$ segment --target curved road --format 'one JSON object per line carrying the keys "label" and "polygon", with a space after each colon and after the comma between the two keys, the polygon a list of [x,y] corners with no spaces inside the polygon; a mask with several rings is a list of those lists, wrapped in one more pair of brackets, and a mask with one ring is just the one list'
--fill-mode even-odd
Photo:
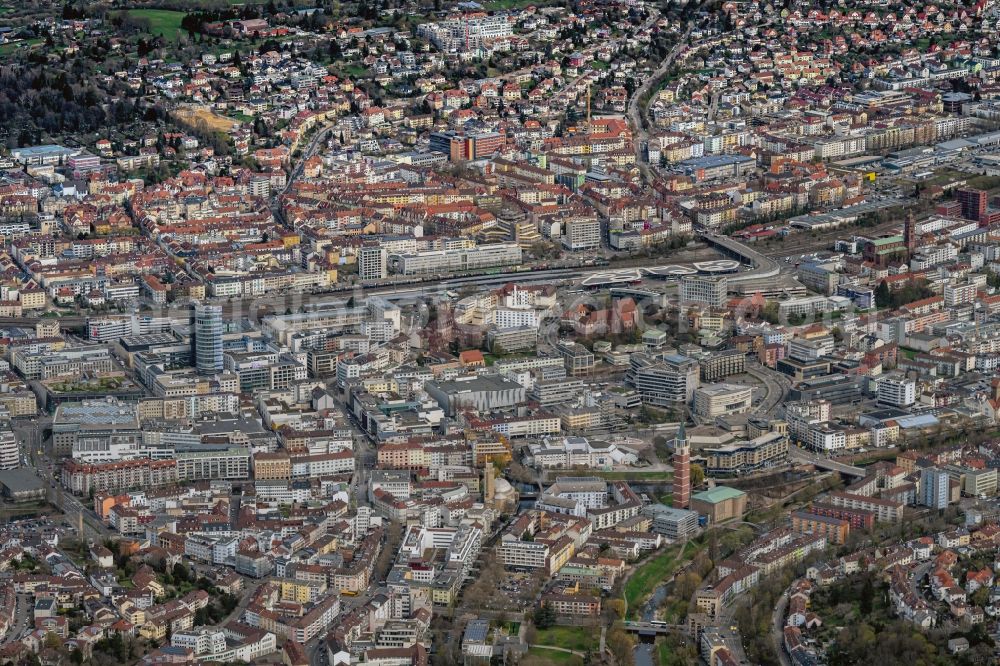
{"label": "curved road", "polygon": [[650,90],[651,86],[659,81],[680,54],[688,45],[688,40],[694,27],[693,18],[707,5],[714,0],[702,0],[689,15],[688,25],[677,43],[666,56],[657,68],[633,93],[627,105],[627,114],[634,128],[634,135],[633,139],[636,155],[636,162],[647,176],[647,167],[642,154],[642,147],[648,140],[649,133],[646,127],[645,109],[641,108],[640,101]]}
{"label": "curved road", "polygon": [[634,129],[634,135],[633,139],[637,165],[646,173],[646,162],[643,155],[643,147],[648,141],[649,135],[644,118],[645,112],[641,107],[640,101],[649,91],[651,87],[672,65],[677,56],[686,48],[688,39],[693,26],[689,25],[678,42],[656,69],[633,93],[627,107],[627,114]]}
{"label": "curved road", "polygon": [[842,474],[858,478],[865,476],[865,469],[839,462],[831,458],[807,451],[795,446],[789,446],[789,458],[796,462],[811,464],[820,468],[838,472]]}
{"label": "curved road", "polygon": [[772,615],[772,626],[771,631],[774,648],[782,666],[792,666],[792,663],[784,648],[783,630],[785,625],[785,610],[789,601],[788,590],[786,590],[779,599]]}
{"label": "curved road", "polygon": [[725,254],[738,256],[741,262],[748,263],[754,266],[752,270],[727,277],[729,283],[743,283],[777,276],[780,272],[781,268],[777,261],[762,254],[748,245],[733,238],[710,232],[703,235],[704,241],[710,246],[723,250]]}
{"label": "curved road", "polygon": [[330,131],[334,130],[335,124],[328,124],[317,131],[302,152],[299,160],[287,177],[285,185],[280,192],[274,194],[271,198],[270,208],[275,219],[284,226],[288,226],[284,214],[281,199],[291,188],[294,182],[301,177],[306,161],[313,156]]}
{"label": "curved road", "polygon": [[302,151],[298,163],[293,169],[286,180],[286,184],[279,194],[279,196],[287,192],[295,181],[301,176],[306,161],[313,156],[328,133],[334,129],[335,124],[331,123],[319,129]]}
{"label": "curved road", "polygon": [[791,388],[791,382],[786,376],[759,365],[746,365],[746,373],[761,381],[764,385],[767,394],[752,411],[757,414],[770,415],[784,402]]}

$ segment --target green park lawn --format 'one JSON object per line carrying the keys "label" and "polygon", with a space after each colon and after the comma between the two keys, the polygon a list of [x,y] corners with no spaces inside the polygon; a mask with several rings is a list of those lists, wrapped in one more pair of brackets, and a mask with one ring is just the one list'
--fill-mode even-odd
{"label": "green park lawn", "polygon": [[175,40],[177,32],[181,29],[181,22],[185,15],[185,12],[157,9],[133,9],[127,10],[130,16],[137,18],[143,18],[148,20],[150,25],[150,34],[160,36],[171,41]]}
{"label": "green park lawn", "polygon": [[[561,626],[554,626],[547,629],[538,629],[534,644],[541,646],[552,646],[576,651],[585,652],[595,647],[596,638],[591,628],[587,627]],[[549,654],[556,654],[556,651],[545,651]]]}
{"label": "green park lawn", "polygon": [[531,6],[542,6],[550,3],[545,0],[491,0],[487,2],[480,2],[487,11],[494,11],[515,9],[519,9]]}
{"label": "green park lawn", "polygon": [[574,654],[545,648],[537,646],[532,646],[528,651],[531,656],[543,659],[548,663],[564,666],[582,666],[583,662],[582,658]]}
{"label": "green park lawn", "polygon": [[672,472],[667,471],[645,470],[640,469],[633,471],[597,471],[589,472],[594,476],[598,476],[606,480],[657,481],[664,481],[672,479]]}
{"label": "green park lawn", "polygon": [[14,53],[21,47],[31,48],[38,44],[42,43],[42,38],[35,38],[33,39],[18,41],[0,45],[0,55],[9,55]]}

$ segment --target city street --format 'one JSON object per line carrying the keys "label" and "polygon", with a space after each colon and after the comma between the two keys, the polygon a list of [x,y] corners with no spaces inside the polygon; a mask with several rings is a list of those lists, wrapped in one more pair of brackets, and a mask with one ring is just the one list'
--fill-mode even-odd
{"label": "city street", "polygon": [[43,441],[44,431],[52,425],[51,417],[39,416],[28,421],[15,424],[15,434],[22,448],[26,469],[30,470],[40,478],[45,485],[48,501],[63,512],[68,523],[76,531],[82,523],[83,529],[82,538],[93,538],[101,540],[113,535],[113,531],[103,525],[91,508],[83,504],[81,500],[62,488],[58,472],[58,466],[49,448],[49,441]]}
{"label": "city street", "polygon": [[839,462],[830,458],[816,453],[810,452],[798,447],[792,446],[789,449],[789,457],[791,461],[795,462],[812,464],[819,467],[855,477],[859,477],[864,476],[864,469]]}
{"label": "city street", "polygon": [[751,361],[747,363],[746,372],[760,381],[764,384],[765,393],[753,410],[755,414],[766,416],[774,415],[780,406],[785,403],[792,386],[791,380],[785,375]]}
{"label": "city street", "polygon": [[0,640],[0,645],[5,645],[21,638],[30,630],[31,626],[29,619],[31,616],[32,601],[33,597],[29,594],[16,594],[16,602],[15,623],[6,634]]}
{"label": "city street", "polygon": [[776,653],[782,666],[792,666],[791,660],[784,649],[784,636],[783,631],[785,624],[785,615],[788,602],[788,595],[787,591],[779,598],[772,615],[772,624],[771,631]]}

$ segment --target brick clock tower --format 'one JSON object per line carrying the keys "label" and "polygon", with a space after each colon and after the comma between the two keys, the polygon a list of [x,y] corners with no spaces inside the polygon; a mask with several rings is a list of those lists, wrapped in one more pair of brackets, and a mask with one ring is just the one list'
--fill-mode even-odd
{"label": "brick clock tower", "polygon": [[672,458],[672,464],[674,468],[672,495],[672,504],[673,508],[685,509],[689,507],[691,490],[690,481],[690,449],[687,442],[684,423],[682,422],[674,441],[674,452]]}
{"label": "brick clock tower", "polygon": [[908,255],[910,256],[915,252],[917,238],[916,237],[916,224],[914,216],[912,212],[907,215],[904,227],[904,241]]}

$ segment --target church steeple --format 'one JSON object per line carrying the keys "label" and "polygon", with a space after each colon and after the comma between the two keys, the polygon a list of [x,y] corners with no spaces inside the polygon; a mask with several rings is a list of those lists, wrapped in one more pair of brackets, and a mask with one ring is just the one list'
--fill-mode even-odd
{"label": "church steeple", "polygon": [[672,458],[673,473],[672,490],[672,504],[674,508],[686,509],[689,505],[690,497],[690,449],[687,442],[685,423],[682,421],[675,437],[674,444],[674,450]]}

